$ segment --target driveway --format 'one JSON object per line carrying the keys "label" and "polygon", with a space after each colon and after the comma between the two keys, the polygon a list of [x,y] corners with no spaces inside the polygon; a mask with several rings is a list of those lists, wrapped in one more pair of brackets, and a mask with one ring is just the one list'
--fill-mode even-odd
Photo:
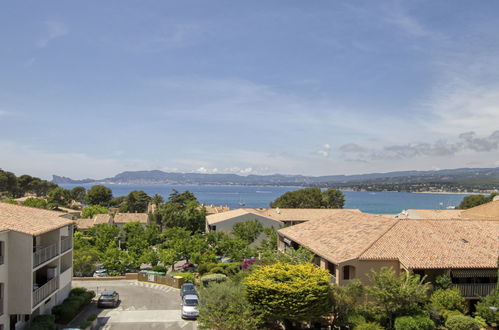
{"label": "driveway", "polygon": [[98,297],[101,292],[105,290],[115,290],[119,293],[121,302],[119,306],[115,308],[103,309],[98,309],[95,303],[71,325],[77,326],[89,315],[94,313],[98,314],[98,318],[101,329],[153,329],[157,330],[166,329],[179,329],[192,330],[197,329],[197,322],[182,320],[180,316],[180,308],[181,300],[179,294],[179,290],[165,285],[126,280],[104,281],[73,281],[73,287],[83,287],[95,291]]}

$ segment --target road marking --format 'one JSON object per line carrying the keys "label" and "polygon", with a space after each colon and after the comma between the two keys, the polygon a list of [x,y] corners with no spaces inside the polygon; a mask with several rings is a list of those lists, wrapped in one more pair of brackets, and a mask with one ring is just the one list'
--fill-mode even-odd
{"label": "road marking", "polygon": [[179,310],[126,310],[124,311],[112,311],[107,314],[107,317],[109,317],[109,324],[118,323],[154,323],[177,322],[186,322],[181,319],[180,312]]}

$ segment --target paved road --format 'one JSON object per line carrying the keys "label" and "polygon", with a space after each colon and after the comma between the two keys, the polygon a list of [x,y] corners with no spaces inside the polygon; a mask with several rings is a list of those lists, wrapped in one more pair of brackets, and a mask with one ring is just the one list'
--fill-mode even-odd
{"label": "paved road", "polygon": [[[99,323],[102,329],[121,329],[125,330],[132,329],[176,329],[193,330],[197,329],[197,323],[194,321],[186,321],[181,319],[180,314],[180,304],[181,302],[178,289],[163,285],[133,281],[121,280],[114,281],[73,281],[73,286],[84,287],[95,291],[97,296],[104,290],[116,290],[120,295],[121,304],[118,307],[110,309],[98,309],[94,303],[79,319],[83,320],[89,315],[94,313],[98,314]],[[77,320],[75,325],[78,325],[81,321]]]}

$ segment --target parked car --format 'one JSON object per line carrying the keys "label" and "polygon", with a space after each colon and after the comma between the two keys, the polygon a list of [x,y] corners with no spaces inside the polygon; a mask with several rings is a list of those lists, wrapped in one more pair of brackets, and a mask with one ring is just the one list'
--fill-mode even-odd
{"label": "parked car", "polygon": [[93,277],[106,277],[108,276],[107,271],[106,269],[98,269],[94,272]]}
{"label": "parked car", "polygon": [[196,290],[194,284],[190,283],[186,283],[181,286],[180,295],[182,297],[186,296],[187,295],[197,295],[197,291]]}
{"label": "parked car", "polygon": [[196,295],[185,295],[183,298],[181,311],[181,315],[182,319],[195,319],[199,316],[199,312],[197,307],[199,302],[198,300],[198,296]]}
{"label": "parked car", "polygon": [[182,265],[182,272],[194,272],[196,270],[196,266],[194,264],[190,263],[186,263]]}
{"label": "parked car", "polygon": [[101,293],[97,304],[99,308],[102,307],[117,307],[120,301],[119,296],[119,295],[116,291],[112,290],[106,290]]}

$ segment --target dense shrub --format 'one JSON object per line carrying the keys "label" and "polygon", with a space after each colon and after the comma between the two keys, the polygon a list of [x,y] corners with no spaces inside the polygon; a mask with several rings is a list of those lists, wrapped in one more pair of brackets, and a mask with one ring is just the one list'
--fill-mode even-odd
{"label": "dense shrub", "polygon": [[72,289],[68,298],[64,300],[62,304],[52,307],[52,313],[55,317],[57,323],[67,323],[73,319],[77,314],[84,306],[89,304],[95,296],[95,292],[86,290],[85,288],[76,288]]}
{"label": "dense shrub", "polygon": [[165,273],[168,271],[167,267],[162,265],[154,265],[156,266],[152,266],[152,271],[156,272]]}
{"label": "dense shrub", "polygon": [[499,307],[499,289],[495,292],[484,298],[483,298],[477,303],[475,315],[480,317],[486,320],[486,322],[490,325],[499,323],[499,312],[494,312],[489,308],[492,306]]}
{"label": "dense shrub", "polygon": [[27,329],[28,330],[56,330],[57,328],[56,324],[55,323],[55,317],[52,315],[39,315],[34,318],[31,324]]}
{"label": "dense shrub", "polygon": [[453,315],[455,316],[450,316],[447,320],[445,324],[448,330],[477,330],[481,329],[482,326],[480,322],[470,317],[463,315]]}
{"label": "dense shrub", "polygon": [[453,316],[458,316],[465,315],[460,312],[455,310],[443,310],[442,312],[441,310],[441,314],[444,322],[448,320],[447,319]]}
{"label": "dense shrub", "polygon": [[90,314],[92,315],[88,316],[87,320],[92,322],[97,319],[97,314]]}
{"label": "dense shrub", "polygon": [[446,274],[436,277],[434,284],[434,285],[436,289],[448,289],[452,288],[452,281],[450,276]]}
{"label": "dense shrub", "polygon": [[38,198],[28,197],[23,203],[22,201],[22,205],[32,207],[44,209],[47,208],[47,204],[48,204],[46,200],[42,198]]}
{"label": "dense shrub", "polygon": [[87,320],[85,321],[80,324],[80,328],[83,329],[85,329],[91,326],[92,324],[92,322]]}
{"label": "dense shrub", "polygon": [[380,324],[373,322],[366,322],[364,323],[360,323],[359,325],[355,326],[354,330],[384,330],[384,329]]}
{"label": "dense shrub", "polygon": [[202,275],[209,273],[214,274],[223,274],[229,276],[231,276],[237,274],[241,269],[241,263],[237,262],[232,262],[230,263],[208,263],[200,264],[198,267],[198,272]]}
{"label": "dense shrub", "polygon": [[435,329],[435,325],[433,321],[429,318],[425,316],[404,316],[398,317],[395,321],[395,330],[431,330]]}
{"label": "dense shrub", "polygon": [[195,275],[192,273],[188,272],[182,273],[175,272],[171,272],[167,275],[179,276],[183,278],[186,283],[194,283],[195,281]]}
{"label": "dense shrub", "polygon": [[227,278],[227,276],[222,274],[211,274],[201,277],[201,281],[203,285],[203,286],[207,287],[210,283],[219,283],[225,281]]}
{"label": "dense shrub", "polygon": [[455,288],[456,289],[441,289],[437,290],[432,294],[430,299],[431,307],[436,310],[440,312],[444,310],[454,310],[458,311],[462,313],[466,313],[467,307],[465,300],[461,295],[459,289]]}

